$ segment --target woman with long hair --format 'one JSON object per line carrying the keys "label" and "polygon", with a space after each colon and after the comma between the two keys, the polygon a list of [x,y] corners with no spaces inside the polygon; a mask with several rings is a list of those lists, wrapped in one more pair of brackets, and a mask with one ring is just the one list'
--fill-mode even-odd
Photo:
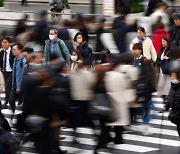
{"label": "woman with long hair", "polygon": [[160,97],[161,95],[165,102],[166,97],[168,94],[170,89],[171,83],[171,81],[170,72],[164,72],[163,69],[163,63],[166,62],[170,63],[171,57],[171,48],[170,50],[171,45],[170,38],[166,36],[162,38],[161,46],[161,50],[159,54],[157,59],[157,63],[160,67],[159,79],[158,80],[157,93]]}

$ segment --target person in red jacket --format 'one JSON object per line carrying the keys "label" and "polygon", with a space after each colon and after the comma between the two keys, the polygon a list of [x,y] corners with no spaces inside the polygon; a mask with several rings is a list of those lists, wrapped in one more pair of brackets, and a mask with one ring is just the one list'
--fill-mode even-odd
{"label": "person in red jacket", "polygon": [[156,24],[156,25],[153,32],[152,37],[153,38],[151,38],[157,54],[158,55],[161,49],[161,41],[164,36],[169,36],[169,34],[164,28],[164,24],[163,23],[160,23]]}

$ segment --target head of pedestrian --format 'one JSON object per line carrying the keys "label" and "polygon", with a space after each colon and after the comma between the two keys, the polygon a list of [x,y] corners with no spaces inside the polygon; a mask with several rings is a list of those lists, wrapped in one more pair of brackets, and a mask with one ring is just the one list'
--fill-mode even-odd
{"label": "head of pedestrian", "polygon": [[12,51],[14,56],[17,58],[19,58],[20,57],[22,53],[23,45],[21,43],[17,42],[18,43],[14,43],[12,47]]}
{"label": "head of pedestrian", "polygon": [[180,26],[180,13],[176,13],[173,18],[174,20],[174,22],[176,26]]}
{"label": "head of pedestrian", "polygon": [[24,49],[23,47],[22,53],[27,63],[28,62],[29,62],[31,58],[32,53],[34,52],[32,48],[26,47]]}
{"label": "head of pedestrian", "polygon": [[165,49],[170,49],[171,45],[170,37],[166,36],[164,37],[163,37],[161,42],[162,46],[161,52],[162,51]]}
{"label": "head of pedestrian", "polygon": [[146,36],[145,28],[141,27],[138,27],[137,30],[138,40],[139,38],[140,42],[145,41],[143,40],[147,37]]}
{"label": "head of pedestrian", "polygon": [[139,58],[143,53],[143,50],[142,43],[136,43],[134,44],[132,49],[133,49],[134,56],[135,58]]}
{"label": "head of pedestrian", "polygon": [[4,50],[8,50],[9,46],[10,48],[11,42],[11,38],[8,36],[6,36],[2,38],[2,47]]}
{"label": "head of pedestrian", "polygon": [[165,11],[168,7],[167,3],[163,2],[159,2],[158,4],[157,2],[156,8],[164,11],[164,9]]}
{"label": "head of pedestrian", "polygon": [[55,41],[57,37],[58,31],[55,29],[51,29],[49,32],[49,38],[51,41]]}
{"label": "head of pedestrian", "polygon": [[80,45],[85,41],[84,38],[84,36],[82,32],[80,32],[76,33],[76,35],[74,37],[74,42],[75,42]]}
{"label": "head of pedestrian", "polygon": [[79,50],[77,49],[76,49],[72,51],[71,56],[71,61],[74,62],[82,62],[83,60],[82,56]]}
{"label": "head of pedestrian", "polygon": [[46,21],[48,14],[46,10],[42,10],[40,13],[40,17],[41,19],[45,19]]}

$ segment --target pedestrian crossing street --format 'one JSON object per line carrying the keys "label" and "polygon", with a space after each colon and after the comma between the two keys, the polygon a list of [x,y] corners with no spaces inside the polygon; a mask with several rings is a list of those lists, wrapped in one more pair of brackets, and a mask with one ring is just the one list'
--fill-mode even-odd
{"label": "pedestrian crossing street", "polygon": [[[134,154],[141,153],[152,154],[156,154],[160,152],[164,154],[172,152],[173,153],[180,153],[180,148],[179,150],[180,144],[178,134],[176,130],[176,126],[169,121],[168,120],[168,113],[163,113],[163,120],[162,117],[162,113],[159,113],[160,108],[164,105],[162,103],[162,99],[157,97],[155,93],[153,96],[154,106],[151,111],[152,116],[153,118],[150,122],[151,129],[152,134],[147,136],[142,134],[140,129],[132,132],[124,132],[123,136],[125,143],[120,145],[114,145],[111,143],[108,145],[109,149],[102,149],[98,152],[101,154],[110,154],[114,153],[120,154],[118,153],[125,154]],[[92,129],[86,128],[78,128],[77,133],[77,139],[81,144],[73,144],[72,141],[73,139],[72,134],[72,129],[68,128],[62,128],[61,132],[61,136],[65,137],[65,139],[60,141],[61,147],[64,150],[68,150],[68,153],[72,154],[76,153],[83,154],[93,154],[93,150],[97,142],[92,139],[93,132],[94,133]],[[34,146],[33,148],[33,143],[29,142],[22,145],[21,148],[21,154],[36,154]],[[10,122],[11,111],[8,109],[3,109],[2,112],[10,123],[12,126],[16,121],[16,117]],[[21,113],[20,107],[17,107],[15,114]],[[1,99],[3,103],[4,94],[1,94]],[[96,134],[99,130],[97,127]],[[141,124],[141,120],[139,120],[139,124]],[[112,136],[114,135],[112,132]],[[162,128],[161,126],[162,123]]]}

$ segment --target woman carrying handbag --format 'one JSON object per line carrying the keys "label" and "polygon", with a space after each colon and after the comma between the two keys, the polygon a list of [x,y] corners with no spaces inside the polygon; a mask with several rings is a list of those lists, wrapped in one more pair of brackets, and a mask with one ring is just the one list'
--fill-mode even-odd
{"label": "woman carrying handbag", "polygon": [[162,38],[161,46],[161,50],[157,58],[157,65],[161,66],[160,67],[160,70],[158,82],[157,89],[157,94],[163,98],[165,103],[166,96],[168,95],[170,88],[171,84],[170,69],[171,54],[171,50],[170,48],[171,44],[170,42],[170,38],[166,36]]}

